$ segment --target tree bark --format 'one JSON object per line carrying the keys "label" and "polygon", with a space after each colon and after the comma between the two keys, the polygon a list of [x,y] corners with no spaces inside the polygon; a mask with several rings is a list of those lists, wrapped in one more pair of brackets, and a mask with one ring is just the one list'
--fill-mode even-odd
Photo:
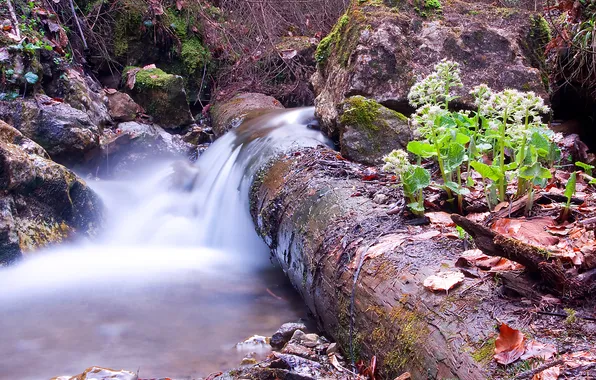
{"label": "tree bark", "polygon": [[421,285],[425,278],[453,265],[463,249],[463,241],[438,235],[427,227],[407,225],[400,215],[388,215],[389,207],[375,204],[371,199],[376,193],[391,194],[399,201],[397,190],[380,180],[364,183],[361,179],[363,167],[344,161],[332,150],[310,149],[280,157],[263,169],[253,185],[251,196],[251,211],[259,232],[263,237],[322,328],[341,344],[348,358],[369,360],[376,355],[382,378],[392,379],[408,370],[414,379],[486,379],[493,352],[489,341],[494,335],[495,317],[504,320],[513,318],[499,304],[503,302],[490,287],[491,281],[473,279],[448,294],[430,292]]}

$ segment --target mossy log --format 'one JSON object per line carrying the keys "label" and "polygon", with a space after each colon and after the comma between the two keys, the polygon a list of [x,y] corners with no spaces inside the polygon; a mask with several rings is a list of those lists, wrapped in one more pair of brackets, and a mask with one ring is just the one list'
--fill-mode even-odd
{"label": "mossy log", "polygon": [[500,300],[489,281],[475,280],[447,294],[430,292],[421,285],[425,278],[445,268],[452,267],[463,248],[463,241],[428,232],[432,227],[409,226],[387,206],[377,205],[370,199],[377,193],[389,194],[399,201],[396,190],[381,180],[364,183],[361,179],[363,167],[344,160],[335,152],[324,149],[307,149],[280,157],[263,169],[253,185],[251,196],[251,211],[259,232],[263,237],[322,328],[341,344],[347,356],[367,361],[376,356],[381,377],[391,379],[408,370],[414,379],[487,379],[494,346],[495,319],[508,320],[514,318]]}

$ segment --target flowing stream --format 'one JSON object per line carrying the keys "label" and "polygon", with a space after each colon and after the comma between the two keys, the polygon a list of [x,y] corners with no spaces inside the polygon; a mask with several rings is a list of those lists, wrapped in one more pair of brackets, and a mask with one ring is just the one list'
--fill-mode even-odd
{"label": "flowing stream", "polygon": [[17,265],[0,270],[0,379],[23,380],[40,380],[62,375],[74,375],[93,365],[137,371],[142,378],[160,377],[191,378],[238,366],[241,359],[252,350],[262,357],[267,351],[238,349],[235,345],[253,334],[269,336],[283,323],[306,317],[306,309],[279,268],[272,266],[267,248],[255,232],[248,208],[249,187],[258,168],[279,151],[295,145],[310,146],[328,143],[322,135],[307,126],[314,118],[312,107],[285,111],[273,111],[246,122],[218,140],[193,165],[181,160],[148,164],[132,177],[88,182],[103,199],[107,212],[107,227],[95,241],[76,242],[30,255]]}

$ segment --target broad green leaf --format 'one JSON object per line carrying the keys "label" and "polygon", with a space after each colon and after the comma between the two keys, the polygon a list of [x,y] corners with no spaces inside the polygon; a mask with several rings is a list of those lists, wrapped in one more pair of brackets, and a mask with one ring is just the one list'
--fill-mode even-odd
{"label": "broad green leaf", "polygon": [[538,155],[543,158],[547,158],[551,148],[551,144],[547,137],[541,132],[536,131],[532,133],[530,138],[529,145],[535,148]]}
{"label": "broad green leaf", "polygon": [[470,194],[470,190],[464,187],[460,187],[456,182],[450,181],[444,185],[448,188],[454,193],[457,195],[466,195]]}
{"label": "broad green leaf", "polygon": [[504,167],[505,171],[511,171],[517,169],[517,167],[518,167],[516,162],[512,162],[510,163],[505,165]]}
{"label": "broad green leaf", "polygon": [[576,189],[576,183],[577,177],[576,172],[573,172],[570,176],[566,185],[564,194],[565,196],[568,200],[569,201],[575,193]]}
{"label": "broad green leaf", "polygon": [[419,166],[414,166],[412,171],[411,171],[403,176],[404,187],[410,194],[414,194],[419,191],[430,185],[431,176],[429,171]]}
{"label": "broad green leaf", "polygon": [[471,162],[471,166],[484,178],[490,179],[494,181],[498,181],[501,177],[500,169],[496,167],[487,165],[483,163],[476,161]]}
{"label": "broad green leaf", "polygon": [[525,166],[520,169],[520,173],[519,175],[523,178],[530,180],[550,179],[552,176],[551,172],[546,168],[543,167],[539,162],[535,162],[532,166]]}
{"label": "broad green leaf", "polygon": [[456,142],[449,144],[447,156],[444,161],[444,169],[448,172],[452,172],[458,168],[464,161],[466,157],[466,151],[463,145]]}
{"label": "broad green leaf", "polygon": [[477,145],[476,148],[480,151],[488,151],[488,150],[492,149],[492,145],[488,143],[484,142]]}
{"label": "broad green leaf", "polygon": [[433,145],[424,142],[418,141],[412,141],[408,143],[407,148],[408,151],[416,155],[424,158],[428,158],[436,156],[436,151]]}
{"label": "broad green leaf", "polygon": [[575,165],[583,169],[586,174],[591,175],[592,175],[592,171],[594,168],[594,166],[589,164],[588,164],[578,161],[579,162],[575,162]]}
{"label": "broad green leaf", "polygon": [[466,180],[466,184],[468,187],[472,187],[476,184],[475,183],[472,177],[470,176],[468,176]]}
{"label": "broad green leaf", "polygon": [[462,133],[457,133],[454,140],[455,140],[456,143],[463,145],[465,145],[470,142],[470,137]]}
{"label": "broad green leaf", "polygon": [[29,84],[33,84],[37,83],[38,79],[39,79],[38,75],[35,74],[31,72],[27,72],[24,76],[24,77]]}
{"label": "broad green leaf", "polygon": [[416,213],[423,213],[425,210],[423,206],[422,206],[417,202],[413,202],[406,205],[410,208],[410,209]]}

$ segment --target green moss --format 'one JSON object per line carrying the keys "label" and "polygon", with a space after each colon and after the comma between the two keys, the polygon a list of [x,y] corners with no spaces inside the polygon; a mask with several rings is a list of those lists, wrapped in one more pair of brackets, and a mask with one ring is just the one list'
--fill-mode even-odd
{"label": "green moss", "polygon": [[376,131],[380,129],[377,123],[381,105],[375,101],[361,96],[355,96],[347,99],[344,103],[344,107],[347,108],[341,116],[340,121],[342,124],[347,125],[356,126]]}
{"label": "green moss", "polygon": [[141,70],[137,73],[136,78],[135,86],[138,86],[139,89],[148,88],[159,88],[168,89],[177,84],[180,79],[176,76],[165,72],[158,68],[154,68],[156,69]]}
{"label": "green moss", "polygon": [[347,12],[338,20],[331,32],[327,36],[322,39],[317,48],[315,54],[315,58],[317,62],[323,64],[329,57],[331,53],[332,47],[336,45],[341,41],[341,37],[342,33],[349,23],[350,19]]}
{"label": "green moss", "polygon": [[185,70],[189,75],[193,76],[200,72],[205,65],[209,66],[211,59],[211,55],[209,51],[201,42],[198,38],[192,38],[182,43],[181,52],[181,57]]}
{"label": "green moss", "polygon": [[379,307],[367,309],[376,314],[378,319],[388,320],[391,326],[397,326],[397,334],[395,330],[387,331],[381,324],[373,330],[370,337],[373,348],[376,352],[387,351],[382,360],[382,368],[389,375],[388,378],[392,378],[402,373],[406,367],[413,367],[419,365],[422,360],[419,354],[419,347],[424,336],[428,334],[428,330],[423,321],[423,317],[416,312],[401,305],[396,305],[389,313]]}
{"label": "green moss", "polygon": [[130,41],[141,37],[141,27],[143,20],[143,14],[146,7],[144,2],[136,0],[127,0],[123,2],[123,10],[117,13],[116,16],[114,31],[114,54],[118,57],[125,56],[128,51]]}
{"label": "green moss", "polygon": [[188,15],[174,9],[166,9],[167,22],[172,30],[180,40],[184,41],[188,38],[189,23],[189,19]]}
{"label": "green moss", "polygon": [[349,299],[338,292],[336,298],[338,301],[337,305],[338,317],[338,325],[336,331],[335,337],[346,354],[347,358],[355,362],[359,360],[361,356],[362,346],[364,339],[363,334],[354,327],[352,338],[352,349],[350,353],[350,323],[351,319],[350,314],[350,304]]}
{"label": "green moss", "polygon": [[479,348],[474,351],[471,356],[476,362],[481,363],[486,363],[493,359],[492,358],[494,354],[495,346],[495,338],[490,338],[481,344]]}

